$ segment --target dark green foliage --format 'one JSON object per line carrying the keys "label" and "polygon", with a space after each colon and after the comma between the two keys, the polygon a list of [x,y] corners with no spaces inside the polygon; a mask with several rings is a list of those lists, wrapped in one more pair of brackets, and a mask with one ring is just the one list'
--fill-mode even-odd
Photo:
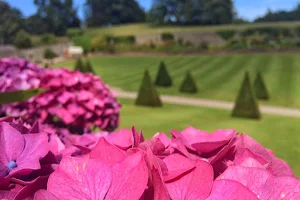
{"label": "dark green foliage", "polygon": [[136,0],[86,0],[86,18],[88,26],[102,26],[114,24],[124,24],[128,23],[141,22],[145,21],[145,13]]}
{"label": "dark green foliage", "polygon": [[235,15],[233,0],[183,0],[152,0],[152,7],[148,13],[148,21],[155,25],[170,24],[190,25],[195,24],[199,25],[200,24],[212,25],[213,24],[228,24],[232,23]]}
{"label": "dark green foliage", "polygon": [[249,74],[250,73],[246,72],[242,85],[242,86],[237,97],[234,108],[232,114],[233,117],[239,117],[246,118],[259,119],[262,117],[261,116],[256,98],[251,84]]}
{"label": "dark green foliage", "polygon": [[32,42],[31,38],[29,34],[23,30],[21,30],[16,36],[15,40],[14,41],[14,45],[19,48],[27,48],[32,47]]}
{"label": "dark green foliage", "polygon": [[81,35],[83,36],[76,36],[72,38],[72,42],[73,41],[75,46],[79,46],[82,47],[85,53],[90,51],[91,49],[92,42],[92,38],[91,37],[86,35]]}
{"label": "dark green foliage", "polygon": [[44,58],[47,59],[52,59],[56,57],[58,57],[58,56],[52,49],[48,48],[44,51]]}
{"label": "dark green foliage", "polygon": [[185,93],[197,93],[198,90],[197,87],[196,83],[192,76],[190,72],[188,71],[185,78],[182,83],[180,87],[179,91]]}
{"label": "dark green foliage", "polygon": [[78,36],[82,36],[84,34],[84,30],[80,29],[71,29],[67,30],[67,35],[70,39],[71,38]]}
{"label": "dark green foliage", "polygon": [[142,83],[139,90],[137,99],[136,100],[135,104],[141,106],[160,107],[162,107],[162,103],[159,97],[159,95],[154,86],[151,80],[148,70],[146,70],[143,78]]}
{"label": "dark green foliage", "polygon": [[262,17],[257,18],[255,21],[256,22],[269,22],[286,21],[295,21],[300,20],[300,16],[299,14],[300,8],[300,4],[298,4],[295,8],[289,11],[285,11],[281,10],[274,12],[270,10]]}
{"label": "dark green foliage", "polygon": [[22,102],[26,101],[30,98],[41,93],[45,91],[46,90],[40,89],[32,89],[30,90],[17,91],[11,92],[6,92],[0,93],[0,105],[13,103],[16,102]]}
{"label": "dark green foliage", "polygon": [[53,34],[43,34],[40,39],[42,44],[48,44],[46,45],[51,44],[55,44],[56,42],[56,36]]}
{"label": "dark green foliage", "polygon": [[0,44],[12,44],[17,34],[22,28],[24,25],[23,17],[21,12],[18,9],[10,7],[10,5],[5,1],[0,1]]}
{"label": "dark green foliage", "polygon": [[234,30],[222,30],[215,32],[222,38],[226,40],[228,40],[232,38],[236,33],[236,31]]}
{"label": "dark green foliage", "polygon": [[131,45],[135,43],[136,41],[135,36],[129,35],[131,36],[123,36],[113,37],[114,42],[117,44],[129,44]]}
{"label": "dark green foliage", "polygon": [[77,60],[75,66],[75,68],[74,69],[79,71],[83,73],[92,73],[96,74],[95,73],[91,64],[89,60],[80,58],[78,59]]}
{"label": "dark green foliage", "polygon": [[84,64],[82,59],[80,58],[78,59],[76,60],[78,61],[76,61],[74,70],[77,70],[82,72],[84,69]]}
{"label": "dark green foliage", "polygon": [[267,100],[269,99],[269,96],[267,88],[265,84],[262,76],[261,73],[258,72],[255,79],[254,84],[254,91],[256,95],[256,96],[258,99]]}
{"label": "dark green foliage", "polygon": [[171,87],[172,85],[172,80],[167,70],[164,62],[161,62],[159,68],[159,70],[156,77],[155,84],[155,85],[165,87]]}
{"label": "dark green foliage", "polygon": [[94,71],[92,66],[89,60],[86,59],[86,64],[85,62],[86,68],[86,72],[90,72],[94,74],[95,74],[95,71]]}
{"label": "dark green foliage", "polygon": [[162,33],[161,35],[161,39],[166,42],[174,41],[174,35],[171,33]]}

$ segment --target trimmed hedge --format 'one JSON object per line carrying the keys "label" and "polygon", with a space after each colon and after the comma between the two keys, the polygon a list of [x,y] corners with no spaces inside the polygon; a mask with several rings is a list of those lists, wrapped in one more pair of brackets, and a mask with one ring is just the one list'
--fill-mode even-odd
{"label": "trimmed hedge", "polygon": [[75,64],[74,70],[77,70],[83,73],[94,73],[95,75],[95,71],[94,71],[92,66],[89,60],[88,59],[84,59],[81,58],[77,59],[77,60]]}
{"label": "trimmed hedge", "polygon": [[247,72],[246,71],[245,76],[242,85],[236,100],[234,108],[232,114],[233,117],[250,118],[255,119],[259,119],[262,117],[261,116],[258,105],[250,80],[249,73]]}
{"label": "trimmed hedge", "polygon": [[222,30],[215,32],[222,38],[226,40],[230,40],[229,39],[233,38],[236,33],[236,31],[234,30]]}
{"label": "trimmed hedge", "polygon": [[162,33],[161,36],[162,41],[167,42],[174,41],[174,35],[171,33]]}
{"label": "trimmed hedge", "polygon": [[135,104],[141,106],[160,107],[162,107],[162,103],[160,99],[159,95],[154,86],[151,80],[148,70],[146,70],[144,74],[143,80],[138,93],[138,96],[136,100]]}
{"label": "trimmed hedge", "polygon": [[52,49],[48,48],[46,50],[45,48],[44,54],[44,58],[47,59],[52,59],[56,57],[58,57],[58,56]]}
{"label": "trimmed hedge", "polygon": [[255,79],[254,84],[254,89],[256,96],[258,99],[267,100],[269,99],[269,94],[267,88],[265,84],[262,76],[260,72],[258,72]]}
{"label": "trimmed hedge", "polygon": [[162,61],[160,64],[158,73],[157,74],[155,82],[155,85],[165,87],[171,87],[172,85],[172,80],[167,70],[164,62]]}
{"label": "trimmed hedge", "polygon": [[198,91],[198,89],[196,83],[193,78],[190,72],[188,71],[186,74],[186,76],[181,85],[179,91],[183,93],[197,93]]}

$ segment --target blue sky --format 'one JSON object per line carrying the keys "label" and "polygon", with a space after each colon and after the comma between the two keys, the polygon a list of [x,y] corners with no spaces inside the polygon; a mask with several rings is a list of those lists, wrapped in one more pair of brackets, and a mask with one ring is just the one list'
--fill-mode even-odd
{"label": "blue sky", "polygon": [[[236,9],[239,15],[240,16],[247,19],[252,20],[258,16],[260,16],[264,14],[268,9],[268,8],[274,11],[283,9],[285,10],[289,10],[295,7],[300,1],[300,0],[234,0],[235,6]],[[29,16],[35,12],[36,8],[33,3],[33,0],[3,0],[5,1],[21,10],[25,16]],[[150,9],[151,4],[151,0],[138,0],[142,7],[146,10]],[[82,6],[85,1],[86,0],[74,0],[75,4],[79,7],[79,11],[80,16],[83,16],[82,10]]]}

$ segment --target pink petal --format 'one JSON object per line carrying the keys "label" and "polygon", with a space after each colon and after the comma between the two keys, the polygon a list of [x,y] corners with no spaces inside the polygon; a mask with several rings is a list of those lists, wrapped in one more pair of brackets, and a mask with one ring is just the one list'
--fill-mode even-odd
{"label": "pink petal", "polygon": [[198,160],[196,161],[195,162],[196,168],[189,173],[183,175],[179,178],[170,182],[167,182],[166,185],[171,198],[171,199],[176,200],[187,200],[185,199],[194,200],[203,200],[207,198],[211,191],[212,186],[213,182],[213,170],[210,164],[204,161]]}
{"label": "pink petal", "polygon": [[11,176],[15,173],[22,173],[22,171],[28,171],[40,169],[40,159],[46,156],[49,151],[48,141],[48,137],[47,134],[27,134],[23,136],[26,142],[25,147],[21,155],[17,158],[16,163],[17,163],[17,167],[13,169],[10,173]]}
{"label": "pink petal", "polygon": [[57,170],[49,177],[48,184],[48,191],[55,195],[58,199],[65,200],[71,199],[78,200],[86,199],[93,200],[104,199],[104,198],[108,191],[112,181],[112,173],[111,169],[108,165],[97,160],[85,158],[64,157],[61,162]]}
{"label": "pink petal", "polygon": [[125,129],[121,129],[120,131],[114,132],[104,138],[108,141],[108,142],[115,145],[124,150],[127,150],[131,145],[132,147],[133,142],[133,138],[131,130]]}
{"label": "pink petal", "polygon": [[109,164],[113,164],[120,161],[124,160],[126,157],[126,153],[113,145],[112,145],[109,143],[102,137],[97,144],[93,149],[90,154],[90,158],[96,159],[100,160]]}
{"label": "pink petal", "polygon": [[241,184],[235,181],[229,180],[215,180],[212,189],[210,196],[205,200],[259,200],[255,194],[251,192],[251,191]]}
{"label": "pink petal", "polygon": [[165,147],[168,147],[169,146],[171,142],[170,137],[169,139],[165,133],[158,133],[156,134],[155,134],[153,138],[159,138],[162,143],[163,143]]}
{"label": "pink petal", "polygon": [[296,200],[300,199],[300,181],[298,178],[290,177],[276,177],[274,181],[273,188],[273,189],[268,199],[273,200],[281,199],[284,200]]}
{"label": "pink petal", "polygon": [[171,155],[166,157],[163,161],[166,165],[168,169],[168,170],[167,174],[164,174],[164,179],[165,181],[169,181],[195,168],[195,166],[194,162],[187,158],[179,154],[174,153],[176,154],[171,154]]}
{"label": "pink petal", "polygon": [[236,158],[235,157],[234,164],[237,165],[244,167],[249,167],[264,168],[264,169],[268,166],[268,162],[263,158],[257,155],[256,155],[249,150],[247,149],[245,149],[241,155]]}
{"label": "pink petal", "polygon": [[34,196],[34,200],[59,200],[56,196],[46,190],[40,190],[36,192]]}
{"label": "pink petal", "polygon": [[10,161],[14,161],[17,159],[24,149],[25,145],[25,141],[23,135],[18,131],[6,122],[2,122],[0,125],[0,147],[1,145],[0,152],[0,160],[3,164],[7,164]]}
{"label": "pink petal", "polygon": [[273,186],[273,177],[270,173],[263,169],[257,168],[249,168],[237,166],[233,167],[230,167],[221,175],[216,179],[218,180],[222,180],[224,179],[237,181],[246,187],[251,191],[258,197],[262,199],[267,199],[271,192],[271,190]]}
{"label": "pink petal", "polygon": [[113,173],[113,179],[112,184],[106,197],[107,199],[126,200],[130,199],[134,200],[135,199],[139,199],[142,195],[147,186],[148,178],[148,169],[144,159],[144,152],[139,152],[132,155],[120,162],[115,164],[112,169]]}

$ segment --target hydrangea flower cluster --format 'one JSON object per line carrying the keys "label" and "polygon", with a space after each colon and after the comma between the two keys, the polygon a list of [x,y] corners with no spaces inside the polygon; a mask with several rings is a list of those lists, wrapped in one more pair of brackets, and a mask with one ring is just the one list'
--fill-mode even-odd
{"label": "hydrangea flower cluster", "polygon": [[5,105],[0,108],[0,115],[7,115],[17,117],[24,117],[29,123],[33,123],[35,120],[39,120],[43,123],[48,124],[57,128],[66,128],[73,133],[83,134],[88,129],[99,127],[101,130],[112,131],[117,128],[119,121],[120,104],[116,100],[115,94],[112,93],[107,85],[105,85],[99,77],[89,73],[84,74],[78,71],[73,71],[66,69],[44,69],[24,59],[16,58],[5,58],[0,60],[0,92],[8,91],[23,90],[38,88],[45,88],[45,92],[30,99],[26,102],[19,102]]}
{"label": "hydrangea flower cluster", "polygon": [[[43,69],[37,65],[26,60],[21,58],[4,58],[0,60],[0,92],[6,92],[22,90],[34,89],[39,88],[40,82],[40,76],[42,75]],[[5,106],[1,106],[0,111],[0,116],[2,112],[3,113],[8,113],[13,116],[21,116],[25,114],[28,106],[28,102],[23,102],[21,103],[15,103]]]}
{"label": "hydrangea flower cluster", "polygon": [[43,68],[42,68],[35,64],[28,61],[28,60],[20,58],[2,58],[4,59],[0,59],[0,92],[14,91],[19,90],[26,90],[36,88],[38,88],[40,83],[40,75],[42,74]]}
{"label": "hydrangea flower cluster", "polygon": [[300,180],[294,176],[292,170],[285,162],[274,156],[272,152],[245,134],[239,134],[234,130],[217,130],[211,134],[189,127],[183,131],[171,131],[172,139],[168,138],[165,133],[158,133],[149,140],[145,140],[142,134],[134,130],[122,130],[110,134],[100,133],[93,135],[78,135],[67,143],[63,142],[55,133],[39,130],[45,128],[36,124],[30,127],[10,119],[3,119],[0,126],[0,199],[67,200],[71,199],[108,200],[116,199],[125,200],[217,200],[223,199],[270,200],[293,200],[300,199]]}
{"label": "hydrangea flower cluster", "polygon": [[101,130],[111,131],[117,128],[119,121],[120,104],[116,100],[115,95],[110,91],[108,86],[103,83],[99,77],[90,73],[84,74],[78,71],[72,71],[68,69],[61,68],[59,69],[49,69],[44,72],[41,81],[40,87],[46,89],[47,91],[35,97],[32,102],[29,110],[25,117],[28,120],[41,120],[41,123],[50,124],[56,127],[68,128],[72,132],[83,133],[85,129],[96,127],[100,127]]}

